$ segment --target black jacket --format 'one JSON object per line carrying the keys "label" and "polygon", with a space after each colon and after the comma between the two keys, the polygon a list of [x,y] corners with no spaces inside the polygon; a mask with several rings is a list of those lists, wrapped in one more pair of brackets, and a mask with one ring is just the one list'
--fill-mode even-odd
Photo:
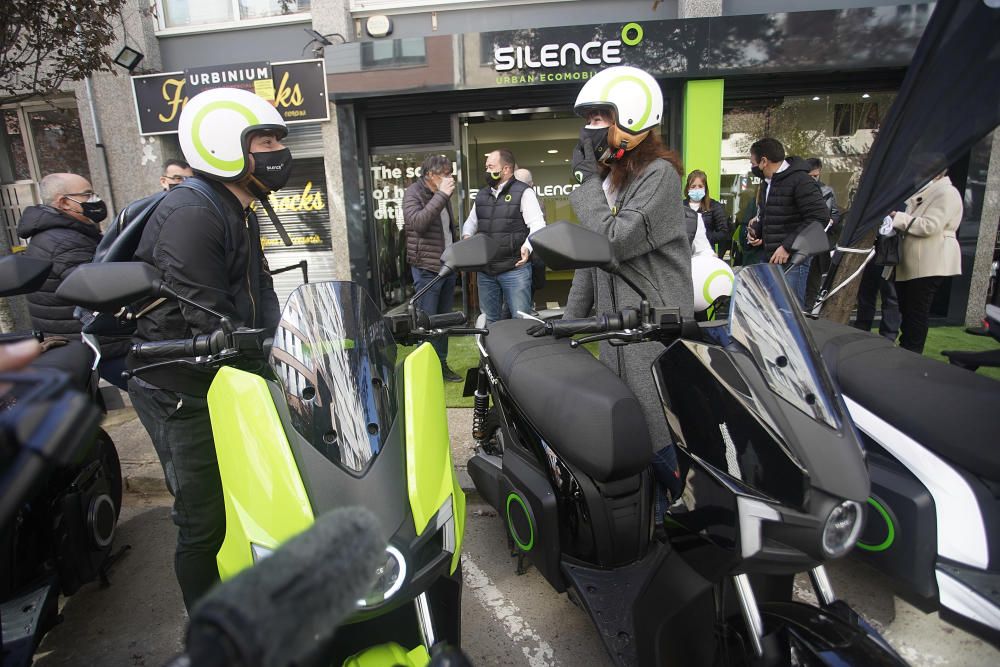
{"label": "black jacket", "polygon": [[406,232],[407,260],[411,266],[438,272],[441,266],[440,257],[446,246],[441,217],[442,211],[447,211],[451,240],[454,241],[454,222],[449,197],[440,191],[431,192],[422,177],[405,189],[403,201],[404,228]]}
{"label": "black jacket", "polygon": [[[81,264],[92,262],[98,244],[102,236],[98,225],[79,221],[50,206],[39,205],[25,208],[16,230],[20,237],[30,239],[25,255],[52,262],[52,268],[42,288],[26,296],[33,327],[45,333],[74,337],[81,332],[81,322],[73,316],[75,306],[57,298],[54,293],[64,279]],[[102,353],[107,356],[121,356],[128,350],[128,340],[102,339]]]}
{"label": "black jacket", "polygon": [[[720,201],[712,199],[709,206],[709,210],[707,214],[703,212],[702,217],[706,227],[706,235],[710,244],[714,247],[727,243],[731,240],[732,230],[725,208]],[[690,208],[690,200],[685,198],[684,203],[686,210],[694,212],[696,220],[696,212]]]}
{"label": "black jacket", "polygon": [[[216,209],[203,194],[188,188],[174,188],[162,200],[146,225],[135,256],[163,272],[165,283],[179,294],[230,318],[234,326],[276,328],[280,315],[277,298],[262,249],[256,214],[242,208],[238,199],[219,182],[205,180],[217,194],[225,216],[221,219]],[[136,341],[184,338],[213,331],[219,327],[219,319],[197,309],[168,299],[137,320]]]}
{"label": "black jacket", "polygon": [[788,157],[789,168],[773,175],[768,193],[766,182],[761,185],[766,197],[759,216],[762,224],[764,245],[769,257],[780,245],[790,252],[792,242],[799,231],[811,222],[815,221],[825,228],[830,216],[830,212],[825,202],[817,182],[810,177],[808,164],[802,158]]}

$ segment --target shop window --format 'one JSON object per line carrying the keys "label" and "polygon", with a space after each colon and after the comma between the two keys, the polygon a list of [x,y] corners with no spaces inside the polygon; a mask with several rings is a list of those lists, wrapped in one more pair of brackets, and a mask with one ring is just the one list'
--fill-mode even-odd
{"label": "shop window", "polygon": [[2,123],[3,135],[0,139],[0,146],[3,150],[3,154],[0,159],[4,161],[1,182],[9,182],[32,179],[27,155],[24,134],[17,109],[2,110]]}
{"label": "shop window", "polygon": [[743,222],[760,181],[749,174],[749,145],[763,137],[774,137],[784,144],[786,154],[805,158],[818,157],[823,161],[822,181],[833,188],[841,211],[848,209],[856,191],[864,162],[876,136],[881,123],[894,98],[894,93],[860,91],[851,93],[795,95],[726,101],[723,119],[721,179],[720,192],[711,194],[723,203],[737,222]]}
{"label": "shop window", "polygon": [[311,8],[311,0],[157,0],[160,10],[161,28],[179,28],[245,21],[252,21],[277,17],[307,14]]}
{"label": "shop window", "polygon": [[879,111],[877,103],[853,103],[849,104],[834,104],[833,133],[836,136],[854,135],[860,129],[877,129],[879,125]]}
{"label": "shop window", "polygon": [[39,172],[42,177],[50,173],[65,172],[78,174],[90,180],[89,166],[86,154],[86,148],[76,108],[56,108],[37,111],[28,111],[27,116]]}
{"label": "shop window", "polygon": [[406,65],[426,64],[426,50],[423,38],[406,38],[402,39],[363,42],[361,46],[362,56],[362,67],[367,68],[379,68]]}

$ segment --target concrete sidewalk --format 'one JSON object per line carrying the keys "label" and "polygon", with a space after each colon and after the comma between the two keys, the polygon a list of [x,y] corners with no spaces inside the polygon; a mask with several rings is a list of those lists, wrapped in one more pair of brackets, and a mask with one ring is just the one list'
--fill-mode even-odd
{"label": "concrete sidewalk", "polygon": [[[122,474],[127,492],[146,494],[164,493],[166,489],[162,467],[147,433],[128,401],[127,395],[122,394],[125,400],[119,400],[117,409],[110,409],[102,425],[114,442],[121,460]],[[467,494],[476,492],[467,471],[466,464],[473,451],[473,441],[471,436],[472,408],[449,408],[448,412],[449,428],[453,459],[461,486]]]}

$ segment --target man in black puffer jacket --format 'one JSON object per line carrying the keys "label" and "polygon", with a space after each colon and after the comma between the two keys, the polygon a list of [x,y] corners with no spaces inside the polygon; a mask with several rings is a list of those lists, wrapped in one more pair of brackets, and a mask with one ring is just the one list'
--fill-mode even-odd
{"label": "man in black puffer jacket", "polygon": [[[94,192],[88,180],[81,176],[69,173],[54,173],[44,177],[39,185],[43,204],[26,208],[18,224],[17,232],[20,237],[30,240],[25,255],[51,262],[52,268],[42,288],[26,296],[33,327],[47,335],[63,336],[71,340],[78,339],[82,324],[73,315],[75,306],[56,297],[55,292],[64,279],[81,264],[91,262],[102,235],[99,224],[107,215],[106,205]],[[99,369],[102,377],[125,391],[126,387],[121,375],[130,343],[128,339],[109,339],[101,338],[102,360]]]}
{"label": "man in black puffer jacket", "polygon": [[[799,232],[814,221],[825,227],[829,219],[829,212],[817,182],[810,177],[808,163],[803,159],[792,157],[786,158],[783,145],[775,139],[765,138],[754,143],[749,150],[753,174],[765,181],[758,225],[750,230],[750,244],[756,246],[763,245],[770,258],[769,263],[785,264],[790,256],[792,243]],[[804,300],[810,264],[808,260],[801,265],[793,268],[785,274],[786,282],[802,304]]]}

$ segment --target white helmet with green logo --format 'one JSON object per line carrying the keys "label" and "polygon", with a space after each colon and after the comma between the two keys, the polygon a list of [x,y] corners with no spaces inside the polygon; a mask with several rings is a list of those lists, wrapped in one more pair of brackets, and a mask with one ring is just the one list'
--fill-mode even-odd
{"label": "white helmet with green logo", "polygon": [[614,66],[600,72],[588,80],[579,93],[574,106],[574,112],[584,117],[588,111],[595,108],[614,108],[617,128],[629,135],[636,136],[660,124],[663,111],[663,99],[659,85],[653,77],[644,71],[630,66]]}
{"label": "white helmet with green logo", "polygon": [[237,181],[249,173],[249,134],[256,130],[272,130],[281,139],[288,133],[283,118],[271,103],[246,90],[231,88],[216,88],[199,93],[189,100],[181,112],[178,128],[178,137],[183,155],[194,171],[216,180],[225,181]]}

